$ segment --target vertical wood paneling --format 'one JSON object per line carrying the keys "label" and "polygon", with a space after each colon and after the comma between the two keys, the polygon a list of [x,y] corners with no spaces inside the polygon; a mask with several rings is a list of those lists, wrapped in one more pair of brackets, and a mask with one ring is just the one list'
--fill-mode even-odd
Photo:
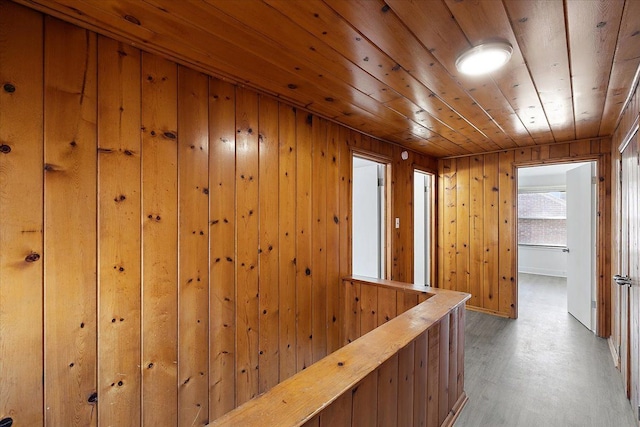
{"label": "vertical wood paneling", "polygon": [[339,397],[325,410],[320,415],[320,427],[348,426],[352,426],[352,408],[353,400],[352,393],[346,393]]}
{"label": "vertical wood paneling", "polygon": [[382,364],[378,370],[378,381],[377,386],[378,398],[378,402],[384,402],[384,404],[377,406],[377,426],[382,427],[396,427],[397,423],[398,401],[398,374],[399,358],[397,353]]}
{"label": "vertical wood paneling", "polygon": [[320,418],[319,414],[303,424],[303,427],[320,427]]}
{"label": "vertical wood paneling", "polygon": [[178,72],[178,135],[179,249],[178,310],[179,315],[178,330],[178,399],[179,425],[188,426],[207,423],[209,415],[208,402],[209,377],[208,373],[209,363],[208,341],[209,329],[208,315],[209,309],[209,183],[208,170],[209,166],[208,89],[208,77],[202,74],[180,66]]}
{"label": "vertical wood paneling", "polygon": [[381,325],[393,318],[397,316],[397,294],[395,290],[383,288],[378,288],[378,299],[377,322],[377,326]]}
{"label": "vertical wood paneling", "polygon": [[[398,354],[398,387],[397,400],[398,404],[397,419],[396,426],[413,426],[414,405],[415,369],[414,365],[415,361],[415,342],[413,342],[400,350]],[[425,403],[421,401],[421,406]]]}
{"label": "vertical wood paneling", "polygon": [[297,147],[296,166],[297,170],[296,177],[296,250],[296,302],[297,372],[309,366],[313,362],[312,345],[312,320],[310,314],[312,310],[312,197],[311,193],[312,179],[312,149],[313,127],[318,121],[310,114],[299,112],[296,116],[296,139]]}
{"label": "vertical wood paneling", "polygon": [[142,397],[143,425],[170,423],[177,424],[177,364],[178,358],[177,341],[178,315],[177,286],[178,274],[177,147],[176,143],[177,129],[177,68],[175,64],[152,55],[143,53],[142,60],[142,195],[142,261],[143,265],[142,304],[142,370]]}
{"label": "vertical wood paneling", "polygon": [[439,404],[440,374],[440,351],[441,323],[432,326],[428,331],[428,357],[427,376],[428,380],[427,385],[427,426],[432,427],[440,426],[439,417]]}
{"label": "vertical wood paneling", "polygon": [[260,217],[259,232],[259,312],[260,316],[259,329],[259,392],[265,391],[277,384],[279,376],[278,356],[279,352],[279,325],[278,321],[279,311],[279,263],[278,256],[279,246],[278,242],[279,236],[278,219],[279,215],[278,196],[279,169],[278,156],[279,152],[278,131],[278,103],[273,99],[261,96],[259,102],[259,213]]}
{"label": "vertical wood paneling", "polygon": [[96,118],[97,35],[46,16],[44,40],[44,145],[45,172],[44,179],[44,272],[45,374],[45,424],[50,425],[67,425],[88,426],[97,424],[97,412],[94,404],[87,401],[96,391],[97,339],[96,226],[97,163]]}
{"label": "vertical wood paneling", "polygon": [[515,306],[517,295],[515,290],[517,270],[515,259],[516,248],[512,247],[515,240],[515,228],[514,217],[517,193],[515,186],[516,181],[513,176],[513,169],[514,151],[499,152],[499,228],[498,232],[499,238],[499,261],[498,272],[499,278],[498,293],[499,299],[498,310],[502,313],[507,313],[511,318],[516,316]]}
{"label": "vertical wood paneling", "polygon": [[458,343],[458,321],[459,321],[457,309],[454,309],[449,315],[449,350],[448,359],[449,363],[448,394],[448,407],[453,408],[459,396],[458,391]]}
{"label": "vertical wood paneling", "polygon": [[[15,92],[3,87],[1,95],[0,142],[12,150],[1,155],[3,177],[0,207],[3,211],[0,263],[1,342],[43,346],[43,352],[20,356],[2,347],[3,386],[12,385],[9,399],[2,387],[2,407],[22,408],[21,423],[39,424],[46,403],[48,424],[65,425],[126,424],[199,425],[216,418],[360,335],[361,325],[348,332],[341,327],[349,316],[360,319],[361,285],[351,285],[351,296],[343,297],[341,278],[351,273],[351,146],[389,158],[393,187],[388,217],[399,217],[404,225],[387,243],[396,260],[388,273],[410,281],[412,274],[411,192],[413,164],[434,168],[435,160],[411,152],[409,162],[399,161],[399,148],[234,86],[125,45],[47,17],[1,0],[3,22],[0,46],[2,80],[15,86]],[[385,288],[371,305],[368,330],[417,304],[418,297]],[[27,312],[45,328],[22,330],[15,314]],[[6,279],[32,284],[28,290],[6,287]],[[13,251],[30,264],[10,263]],[[14,308],[4,300],[19,301]]]}
{"label": "vertical wood paneling", "polygon": [[296,183],[296,115],[295,110],[280,103],[279,108],[279,216],[279,283],[280,287],[279,300],[279,373],[281,381],[293,375],[297,370],[296,325]]}
{"label": "vertical wood paneling", "polygon": [[0,379],[0,417],[11,415],[16,425],[43,425],[43,355],[41,350],[43,343],[43,207],[43,63],[43,16],[11,2],[0,2],[0,81],[4,85],[0,92],[0,143],[7,152],[0,153]]}
{"label": "vertical wood paneling", "polygon": [[464,356],[465,342],[465,322],[466,310],[463,308],[457,308],[458,323],[457,348],[458,349],[457,354],[457,379],[456,377],[457,385],[457,396],[460,397],[464,391],[464,364],[465,360]]}
{"label": "vertical wood paneling", "polygon": [[[611,239],[608,231],[611,226],[611,216],[609,212],[611,201],[611,188],[609,155],[611,143],[608,137],[559,144],[517,149],[453,159],[443,159],[439,161],[439,192],[442,198],[440,208],[438,245],[442,286],[447,287],[447,267],[451,262],[452,247],[456,247],[456,268],[458,276],[468,266],[469,277],[467,289],[457,288],[471,293],[470,306],[512,318],[517,317],[517,235],[516,210],[517,184],[514,173],[516,165],[541,164],[551,162],[568,162],[585,159],[598,160],[600,179],[598,185],[598,226],[600,243],[597,251],[598,287],[599,291],[598,334],[607,337],[611,328],[609,303],[610,297],[609,283],[611,258],[610,251],[603,249]],[[456,192],[446,191],[453,186],[450,181],[452,173],[456,175]],[[447,214],[446,209],[455,205],[456,209]],[[457,227],[451,227],[452,221],[458,222]],[[463,207],[468,199],[468,210]]]}
{"label": "vertical wood paneling", "polygon": [[484,160],[483,156],[473,156],[470,160],[470,178],[469,191],[470,193],[469,208],[469,291],[471,293],[470,306],[482,307],[484,291],[484,237]]}
{"label": "vertical wood paneling", "polygon": [[427,410],[428,398],[427,389],[429,380],[428,375],[428,332],[425,332],[416,339],[414,349],[414,370],[415,378],[413,400],[413,426],[422,427],[426,426],[427,420]]}
{"label": "vertical wood paneling", "polygon": [[470,257],[469,259],[470,215],[470,157],[464,157],[456,160],[456,212],[455,216],[456,234],[456,284],[453,289],[463,292],[469,292],[469,282],[470,278],[469,271]]}
{"label": "vertical wood paneling", "polygon": [[214,420],[235,407],[235,344],[236,324],[235,265],[236,261],[235,242],[235,153],[236,149],[235,136],[235,89],[233,85],[214,79],[210,79],[209,90],[209,138],[210,142],[209,171],[209,181],[210,205],[209,209],[210,285],[210,314],[209,409],[209,419]]}
{"label": "vertical wood paneling", "polygon": [[[385,220],[389,221],[392,218],[399,218],[401,227],[397,228],[388,221],[386,226],[392,228],[385,237],[387,246],[391,244],[392,264],[392,271],[386,273],[388,278],[399,281],[408,282],[413,282],[413,187],[414,170],[413,165],[413,153],[409,154],[408,160],[402,160],[401,155],[403,148],[394,145],[391,166],[391,206],[392,212],[388,212]],[[391,242],[387,237],[391,235]],[[399,303],[401,309],[403,303]]]}
{"label": "vertical wood paneling", "polygon": [[379,288],[374,286],[362,286],[361,290],[359,306],[359,316],[355,319],[359,319],[360,327],[360,335],[364,335],[374,329],[378,326],[377,314],[378,310],[378,292]]}
{"label": "vertical wood paneling", "polygon": [[[141,140],[140,136],[141,56],[139,50],[104,37],[98,37],[98,288],[99,307],[98,312],[98,393],[99,397],[98,414],[101,423],[108,425],[140,425],[141,419],[140,397],[141,391],[141,371],[139,367],[141,354],[141,243],[140,239],[141,195]],[[121,357],[113,357],[113,349],[117,349]]]}
{"label": "vertical wood paneling", "polygon": [[352,407],[352,420],[359,420],[359,425],[364,426],[373,426],[377,425],[377,410],[373,409],[378,407],[378,377],[374,372],[360,382],[352,391]]}
{"label": "vertical wood paneling", "polygon": [[456,222],[457,204],[457,192],[456,188],[457,182],[457,166],[456,159],[443,160],[444,168],[443,197],[443,211],[442,222],[444,237],[448,243],[444,248],[443,261],[441,265],[443,272],[443,280],[440,285],[441,288],[455,290],[457,283],[457,274],[456,249],[457,241],[456,236],[457,226]]}
{"label": "vertical wood paneling", "polygon": [[[327,135],[328,142],[327,151],[327,177],[326,192],[327,202],[326,209],[327,237],[325,250],[327,258],[326,276],[327,296],[327,353],[333,352],[341,346],[340,335],[341,328],[340,315],[342,282],[340,275],[340,262],[341,258],[340,243],[340,192],[336,191],[340,186],[340,135],[339,126],[331,122],[328,126]],[[341,257],[348,257],[344,252]]]}
{"label": "vertical wood paneling", "polygon": [[237,219],[236,228],[237,250],[236,277],[236,293],[237,297],[236,320],[237,331],[236,338],[236,405],[240,405],[258,395],[258,327],[259,317],[258,313],[259,301],[258,278],[258,227],[259,223],[258,200],[258,171],[259,165],[258,142],[258,99],[256,93],[239,87],[236,91],[236,211]]}
{"label": "vertical wood paneling", "polygon": [[312,180],[312,258],[311,262],[312,278],[312,341],[313,363],[326,355],[327,345],[327,229],[327,152],[328,148],[327,139],[327,121],[319,120],[314,123],[313,129],[312,150],[313,171]]}
{"label": "vertical wood paneling", "polygon": [[498,216],[499,212],[499,205],[498,154],[489,154],[484,156],[484,187],[483,191],[484,197],[483,221],[484,239],[484,257],[483,280],[484,284],[483,301],[483,307],[492,310],[497,311],[499,307],[498,281],[499,237],[498,231],[499,227],[496,227],[495,220]]}
{"label": "vertical wood paneling", "polygon": [[345,345],[361,336],[361,302],[361,285],[359,282],[345,281],[344,314],[343,313],[344,325],[344,345]]}
{"label": "vertical wood paneling", "polygon": [[438,419],[439,425],[442,425],[449,411],[449,363],[450,321],[449,314],[441,319],[440,323],[439,342],[438,350],[439,352],[438,395],[438,402],[439,406],[438,413]]}
{"label": "vertical wood paneling", "polygon": [[[352,226],[351,217],[352,208],[351,206],[352,156],[348,146],[348,131],[345,127],[340,127],[338,134],[339,168],[339,201],[340,215],[338,216],[339,224],[339,249],[340,257],[339,272],[342,277],[351,274],[352,270],[351,227]],[[345,308],[350,306],[350,300],[340,301],[341,312],[339,317],[346,325],[346,320],[349,314],[345,312]],[[349,341],[349,337],[341,335],[340,342],[345,344]]]}

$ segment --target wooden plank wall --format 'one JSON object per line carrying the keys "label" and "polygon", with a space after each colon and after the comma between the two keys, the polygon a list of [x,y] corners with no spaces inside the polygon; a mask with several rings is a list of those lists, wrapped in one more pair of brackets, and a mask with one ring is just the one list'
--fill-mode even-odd
{"label": "wooden plank wall", "polygon": [[414,165],[436,171],[436,160],[413,153],[407,161],[400,160],[401,149],[296,109],[267,96],[204,75],[164,59],[9,2],[0,0],[0,146],[0,372],[0,418],[12,417],[16,425],[203,425],[342,346],[343,305],[340,278],[350,273],[351,148],[385,156],[392,164],[392,217],[399,217],[404,227],[391,235],[392,278],[412,280],[411,192],[404,187],[411,183]]}
{"label": "wooden plank wall", "polygon": [[[381,365],[346,393],[339,397],[315,417],[303,425],[307,427],[340,426],[433,426],[450,425],[465,402],[463,363],[464,334],[458,332],[464,330],[465,314],[464,306],[454,308],[451,312]],[[362,288],[378,288],[362,284]],[[363,315],[367,308],[362,307]]]}
{"label": "wooden plank wall", "polygon": [[439,194],[438,219],[438,287],[468,292],[472,295],[468,307],[512,318],[517,317],[517,280],[515,207],[517,198],[516,165],[529,166],[538,164],[590,160],[598,160],[598,229],[600,244],[597,250],[598,289],[603,298],[599,299],[598,336],[609,336],[611,328],[610,293],[611,261],[610,257],[611,203],[611,138],[601,138],[517,149],[464,157],[441,159],[438,163],[438,188]]}
{"label": "wooden plank wall", "polygon": [[[353,283],[359,283],[362,289],[383,289],[411,294],[414,307],[350,343],[244,405],[214,421],[211,426],[252,426],[256,425],[309,426],[433,426],[452,425],[467,399],[464,389],[464,347],[465,301],[469,298],[468,294],[413,285],[401,282],[353,276],[344,279],[345,294]],[[352,319],[363,321],[370,307],[355,301],[363,315]]]}

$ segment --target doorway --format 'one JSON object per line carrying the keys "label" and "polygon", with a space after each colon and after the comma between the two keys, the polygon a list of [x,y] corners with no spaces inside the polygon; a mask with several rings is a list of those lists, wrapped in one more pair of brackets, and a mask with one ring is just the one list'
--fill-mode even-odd
{"label": "doorway", "polygon": [[386,188],[387,164],[367,158],[354,155],[353,159],[352,184],[353,191],[352,204],[353,228],[352,236],[352,274],[376,278],[386,278],[388,268],[387,263],[387,232],[387,199]]}
{"label": "doorway", "polygon": [[597,209],[595,171],[597,162],[570,163],[518,168],[518,272],[557,278],[566,282],[566,310],[588,329],[596,332],[596,215]]}
{"label": "doorway", "polygon": [[420,285],[430,286],[432,282],[432,271],[431,260],[433,252],[433,199],[434,175],[415,169],[414,172],[414,194],[413,198],[414,234],[414,283]]}

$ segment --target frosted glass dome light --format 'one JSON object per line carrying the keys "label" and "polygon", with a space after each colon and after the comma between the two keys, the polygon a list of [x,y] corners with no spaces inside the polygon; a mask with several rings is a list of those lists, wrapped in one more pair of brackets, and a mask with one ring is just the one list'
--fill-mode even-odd
{"label": "frosted glass dome light", "polygon": [[470,49],[461,54],[457,59],[455,64],[458,71],[464,74],[475,76],[489,73],[498,69],[507,63],[511,56],[512,52],[512,46],[506,42],[495,42],[491,43],[481,44]]}

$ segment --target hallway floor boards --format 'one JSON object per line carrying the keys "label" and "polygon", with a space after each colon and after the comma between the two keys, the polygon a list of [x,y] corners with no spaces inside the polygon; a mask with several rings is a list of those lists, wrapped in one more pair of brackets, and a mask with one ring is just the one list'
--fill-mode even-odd
{"label": "hallway floor boards", "polygon": [[624,394],[621,376],[614,366],[607,341],[596,336],[566,312],[566,279],[519,274],[519,320],[510,320],[467,310],[465,345],[465,387],[469,400],[456,422],[455,427],[487,426],[494,427],[505,426],[514,427],[518,426],[635,427],[634,412]]}

